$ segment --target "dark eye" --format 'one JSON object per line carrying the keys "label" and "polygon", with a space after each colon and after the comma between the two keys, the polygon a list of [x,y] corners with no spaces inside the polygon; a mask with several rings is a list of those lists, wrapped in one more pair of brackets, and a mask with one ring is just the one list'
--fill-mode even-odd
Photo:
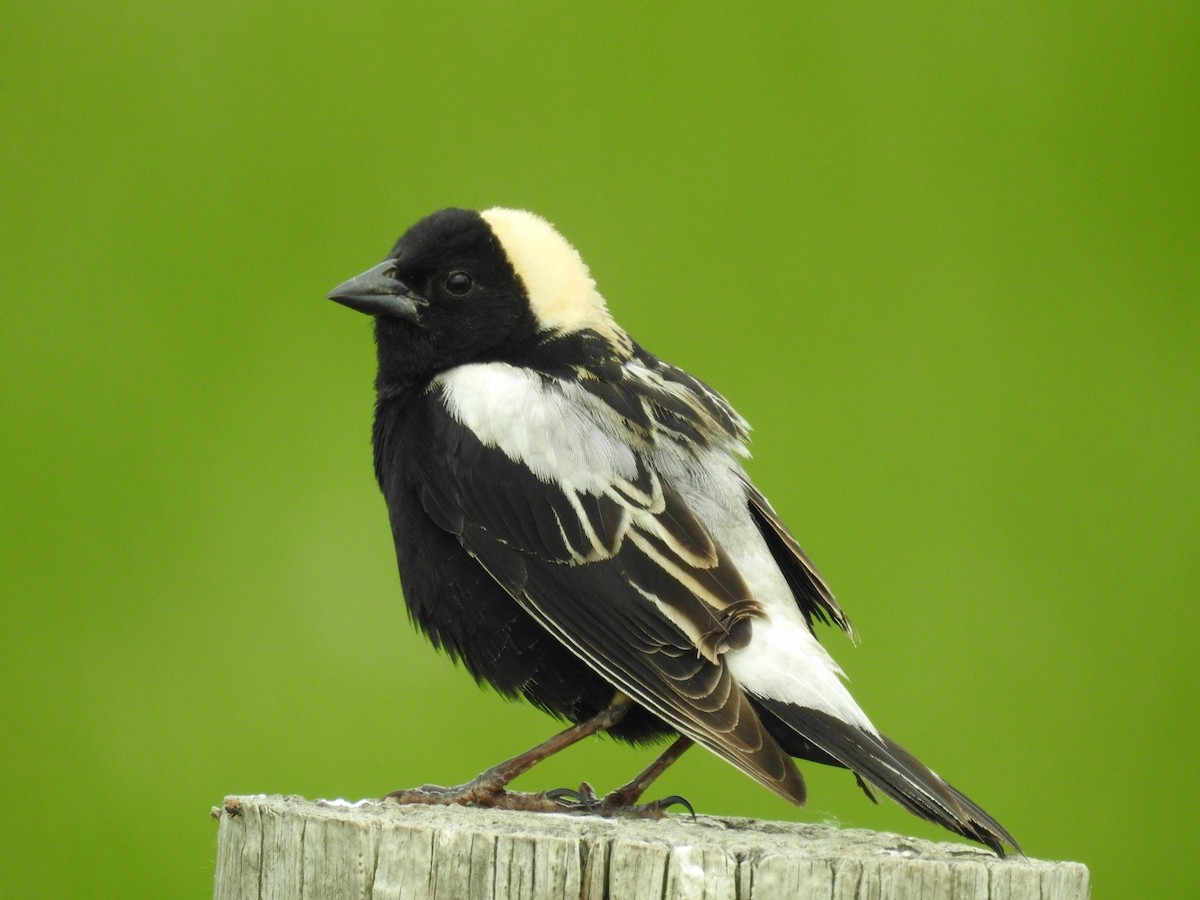
{"label": "dark eye", "polygon": [[470,292],[473,286],[473,279],[467,272],[459,270],[450,273],[446,278],[444,282],[444,286],[447,292],[455,296],[464,296]]}

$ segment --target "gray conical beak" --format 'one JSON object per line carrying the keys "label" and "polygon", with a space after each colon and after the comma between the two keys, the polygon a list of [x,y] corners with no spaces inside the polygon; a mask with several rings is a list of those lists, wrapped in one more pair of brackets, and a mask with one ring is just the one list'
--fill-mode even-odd
{"label": "gray conical beak", "polygon": [[404,319],[415,323],[419,321],[419,310],[428,305],[426,300],[413,293],[409,287],[394,277],[395,260],[385,261],[338,286],[326,297],[367,315],[380,315]]}

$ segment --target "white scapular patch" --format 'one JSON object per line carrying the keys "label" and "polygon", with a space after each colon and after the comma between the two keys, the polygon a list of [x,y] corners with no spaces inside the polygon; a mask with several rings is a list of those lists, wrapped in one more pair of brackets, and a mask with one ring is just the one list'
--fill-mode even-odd
{"label": "white scapular patch", "polygon": [[526,288],[532,310],[546,329],[570,332],[591,329],[606,337],[615,348],[627,356],[631,350],[630,339],[614,321],[586,265],[578,252],[548,221],[531,212],[493,207],[480,213],[500,242],[514,270]]}
{"label": "white scapular patch", "polygon": [[537,373],[499,362],[461,365],[440,375],[432,385],[441,388],[448,412],[488,446],[500,449],[509,459],[527,466],[539,479],[577,492],[598,495],[604,493],[617,479],[634,480],[638,472],[634,452],[589,415],[589,401],[583,390],[564,382],[546,383]]}

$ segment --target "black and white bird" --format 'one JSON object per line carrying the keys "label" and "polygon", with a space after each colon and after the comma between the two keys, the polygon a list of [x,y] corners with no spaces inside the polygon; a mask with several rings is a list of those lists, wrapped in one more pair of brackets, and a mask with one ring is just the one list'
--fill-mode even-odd
{"label": "black and white bird", "polygon": [[[476,803],[540,809],[576,804],[602,812],[632,807],[652,780],[697,742],[787,800],[803,805],[806,787],[792,757],[850,769],[868,794],[872,785],[913,813],[1002,853],[1017,842],[993,817],[876,729],[846,689],[838,666],[814,636],[814,621],[831,623],[852,634],[850,623],[811,561],[742,468],[749,426],[716,391],[640,347],[616,324],[578,252],[547,221],[529,212],[494,207],[482,212],[448,208],[422,219],[400,238],[383,262],[336,288],[328,298],[374,317],[378,362],[373,438],[376,475],[387,504],[405,602],[418,627],[480,680],[575,724],[549,740],[456,788],[425,787],[395,794],[403,802]],[[587,789],[530,795],[505,791],[508,782],[553,752],[599,730],[633,743],[676,735],[670,748],[631,783],[598,800]]]}

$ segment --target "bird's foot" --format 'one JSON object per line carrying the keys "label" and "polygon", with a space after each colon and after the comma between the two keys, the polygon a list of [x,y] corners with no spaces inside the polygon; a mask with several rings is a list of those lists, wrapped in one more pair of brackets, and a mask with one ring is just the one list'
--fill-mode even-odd
{"label": "bird's foot", "polygon": [[590,784],[584,781],[577,790],[563,788],[546,792],[545,796],[557,802],[563,811],[586,813],[605,817],[628,816],[660,820],[672,806],[683,806],[695,820],[695,812],[689,801],[678,795],[673,795],[645,804],[637,804],[638,795],[623,789],[614,790],[603,797],[598,797]]}
{"label": "bird's foot", "polygon": [[382,798],[404,804],[444,805],[462,805],[523,811],[544,812],[561,812],[564,808],[552,792],[529,793],[508,791],[505,787],[506,783],[489,770],[467,784],[451,787],[427,784],[418,788],[393,791]]}
{"label": "bird's foot", "polygon": [[696,811],[684,797],[674,795],[646,804],[636,804],[637,797],[619,789],[599,798],[591,785],[584,781],[577,790],[565,788],[533,793],[508,791],[503,784],[488,772],[463,785],[448,787],[428,784],[414,789],[392,791],[383,798],[403,804],[462,805],[532,812],[566,812],[598,815],[604,817],[627,816],[659,820],[673,806],[683,806],[694,819]]}

